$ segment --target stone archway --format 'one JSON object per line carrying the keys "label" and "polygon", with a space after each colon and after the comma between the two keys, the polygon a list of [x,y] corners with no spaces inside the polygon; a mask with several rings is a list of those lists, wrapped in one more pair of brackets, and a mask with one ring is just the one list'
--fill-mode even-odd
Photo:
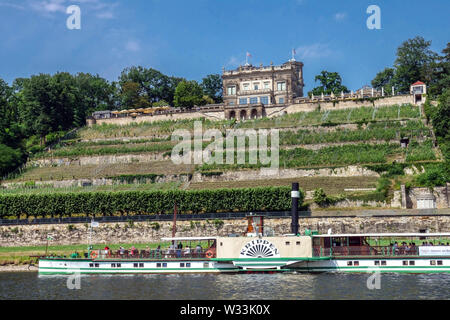
{"label": "stone archway", "polygon": [[251,111],[250,118],[253,119],[257,119],[258,117],[258,110],[256,109],[252,109]]}
{"label": "stone archway", "polygon": [[243,121],[241,120],[246,120],[247,118],[247,111],[245,110],[241,110],[239,114],[240,116],[240,120]]}
{"label": "stone archway", "polygon": [[229,112],[229,119],[236,119],[236,112],[233,110]]}

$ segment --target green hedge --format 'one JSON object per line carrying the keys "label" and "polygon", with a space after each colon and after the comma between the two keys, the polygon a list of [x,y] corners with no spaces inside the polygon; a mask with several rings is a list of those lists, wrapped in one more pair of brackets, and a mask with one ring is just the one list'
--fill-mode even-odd
{"label": "green hedge", "polygon": [[[173,213],[174,200],[178,203],[179,213],[204,213],[240,211],[283,211],[291,209],[290,187],[263,187],[261,188],[229,189],[205,190],[191,190],[187,191],[181,190],[135,191],[119,192],[95,192],[47,194],[13,195],[0,195],[0,218],[25,216],[30,217],[46,216],[61,217],[76,215],[111,215],[119,213],[132,215],[143,214],[168,214]],[[300,205],[303,199],[303,194],[300,199]]]}

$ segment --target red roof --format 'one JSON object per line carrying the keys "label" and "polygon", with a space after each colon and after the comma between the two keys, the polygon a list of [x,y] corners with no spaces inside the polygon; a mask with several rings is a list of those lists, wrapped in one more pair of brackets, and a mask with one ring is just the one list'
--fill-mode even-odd
{"label": "red roof", "polygon": [[414,83],[413,86],[416,85],[424,85],[426,84],[420,81],[418,81]]}

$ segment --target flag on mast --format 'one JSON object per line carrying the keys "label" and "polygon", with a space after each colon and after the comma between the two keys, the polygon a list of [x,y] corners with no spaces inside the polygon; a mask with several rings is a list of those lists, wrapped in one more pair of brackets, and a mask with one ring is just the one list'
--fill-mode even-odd
{"label": "flag on mast", "polygon": [[249,64],[248,61],[248,57],[252,57],[252,56],[247,50],[246,55],[246,66],[250,65]]}
{"label": "flag on mast", "polygon": [[293,47],[292,52],[292,61],[296,61],[295,60],[296,51]]}

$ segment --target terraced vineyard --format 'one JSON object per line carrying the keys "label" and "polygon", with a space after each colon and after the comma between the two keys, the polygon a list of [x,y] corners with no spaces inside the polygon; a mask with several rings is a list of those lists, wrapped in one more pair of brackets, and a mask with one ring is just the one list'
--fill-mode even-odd
{"label": "terraced vineyard", "polygon": [[[230,129],[279,129],[279,168],[290,171],[288,176],[255,177],[261,168],[271,166],[260,163],[228,164],[174,164],[169,157],[176,142],[171,140],[171,134],[178,129],[194,131],[194,120],[166,121],[125,125],[101,125],[79,129],[76,137],[59,143],[49,151],[31,155],[27,169],[3,181],[9,188],[0,190],[0,194],[43,193],[97,191],[101,192],[116,191],[130,191],[234,188],[289,185],[296,180],[306,192],[321,188],[329,195],[341,195],[346,193],[345,189],[362,189],[361,193],[371,193],[367,189],[379,187],[379,178],[383,171],[375,172],[366,168],[376,165],[388,168],[395,162],[407,167],[441,162],[440,152],[434,145],[434,135],[431,127],[425,124],[418,107],[409,105],[386,107],[362,107],[357,109],[303,112],[276,117],[251,120],[239,123],[233,120],[214,121],[202,119],[202,130],[217,129],[223,133]],[[79,179],[103,179],[105,185],[80,184]],[[400,145],[401,138],[409,138],[409,145],[405,148]],[[325,170],[342,170],[347,172],[335,175]],[[205,148],[212,142],[204,140],[201,145]],[[150,175],[156,175],[159,179],[145,179]],[[249,150],[245,150],[245,156],[248,161]],[[233,179],[226,178],[227,174],[233,174]],[[391,180],[391,188],[396,184]]]}

